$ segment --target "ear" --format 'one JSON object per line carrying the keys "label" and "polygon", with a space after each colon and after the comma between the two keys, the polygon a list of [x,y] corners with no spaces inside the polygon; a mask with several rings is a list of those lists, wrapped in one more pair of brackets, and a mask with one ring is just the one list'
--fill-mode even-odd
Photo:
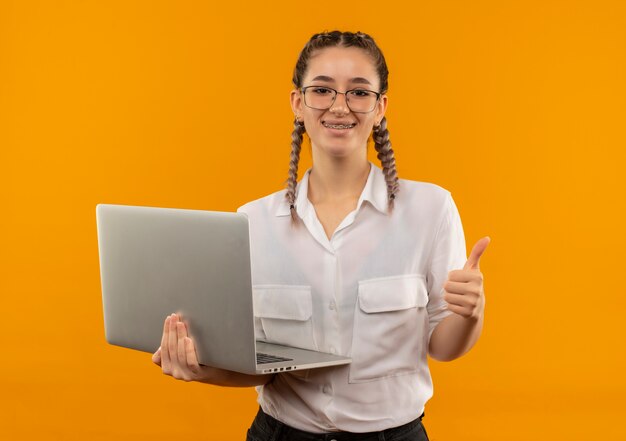
{"label": "ear", "polygon": [[388,102],[388,98],[386,94],[384,94],[380,96],[380,97],[376,107],[375,122],[380,122],[383,118],[385,114]]}
{"label": "ear", "polygon": [[301,92],[297,89],[293,89],[290,94],[290,99],[292,110],[294,113],[294,118],[295,116],[296,115],[302,115],[302,106],[303,108],[302,96]]}

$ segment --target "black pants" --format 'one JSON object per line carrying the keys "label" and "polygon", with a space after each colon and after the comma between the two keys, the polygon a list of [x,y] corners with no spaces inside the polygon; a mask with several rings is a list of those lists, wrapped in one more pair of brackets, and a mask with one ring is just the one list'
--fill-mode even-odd
{"label": "black pants", "polygon": [[299,430],[289,426],[264,413],[259,406],[259,410],[250,428],[248,429],[246,441],[429,441],[426,431],[421,421],[424,416],[424,412],[420,417],[404,425],[388,429],[378,432],[356,433],[346,432],[312,433]]}

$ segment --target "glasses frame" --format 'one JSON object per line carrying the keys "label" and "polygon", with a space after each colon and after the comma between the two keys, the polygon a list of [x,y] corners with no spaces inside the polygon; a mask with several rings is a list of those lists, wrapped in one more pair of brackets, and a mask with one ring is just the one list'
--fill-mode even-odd
{"label": "glasses frame", "polygon": [[[310,86],[301,87],[300,90],[303,96],[303,100],[305,105],[310,108],[318,110],[325,110],[330,109],[333,105],[336,99],[338,94],[345,94],[346,104],[350,110],[354,113],[370,113],[376,109],[376,105],[381,97],[382,93],[362,88],[356,88],[348,90],[344,92],[340,92],[333,88],[328,86],[320,85],[308,85]],[[376,94],[376,100],[372,109],[366,112],[362,111],[354,111],[350,106],[347,94],[356,90],[358,90],[370,92]],[[335,92],[331,103],[328,107],[324,108],[318,108],[310,106],[306,102],[306,90],[310,88],[317,88],[323,88],[331,90]]]}

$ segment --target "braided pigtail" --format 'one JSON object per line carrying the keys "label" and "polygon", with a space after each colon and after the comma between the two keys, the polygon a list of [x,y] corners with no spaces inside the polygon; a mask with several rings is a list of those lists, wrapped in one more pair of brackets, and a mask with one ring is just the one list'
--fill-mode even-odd
{"label": "braided pigtail", "polygon": [[297,184],[298,172],[298,168],[303,137],[303,133],[305,132],[305,128],[304,123],[296,118],[294,122],[294,129],[291,136],[292,140],[291,145],[292,151],[291,149],[290,159],[289,176],[286,182],[287,191],[286,192],[286,199],[290,206],[290,209],[292,224],[297,220],[297,213],[295,207],[295,200],[296,198],[295,191]]}
{"label": "braided pigtail", "polygon": [[388,194],[388,206],[390,214],[393,210],[394,206],[394,200],[399,190],[399,180],[397,174],[394,154],[389,137],[389,132],[387,128],[387,120],[384,116],[379,125],[374,127],[374,132],[373,136],[375,143],[375,148],[378,153],[377,157],[381,162],[387,186]]}
{"label": "braided pigtail", "polygon": [[[334,30],[314,34],[301,50],[293,72],[292,82],[295,89],[301,91],[310,59],[316,52],[328,47],[356,47],[365,51],[370,57],[379,79],[379,94],[386,94],[388,87],[388,77],[389,73],[384,55],[372,37],[364,32],[344,32]],[[394,152],[389,141],[389,134],[386,128],[386,121],[384,117],[379,126],[375,127],[373,135],[378,156],[382,163],[388,190],[388,206],[391,213],[395,196],[398,191],[399,183],[395,166]],[[294,129],[292,133],[292,148],[289,173],[289,177],[286,183],[287,187],[286,198],[290,206],[292,223],[298,219],[295,207],[295,190],[297,183],[297,172],[303,134],[305,130],[303,124],[296,119]]]}

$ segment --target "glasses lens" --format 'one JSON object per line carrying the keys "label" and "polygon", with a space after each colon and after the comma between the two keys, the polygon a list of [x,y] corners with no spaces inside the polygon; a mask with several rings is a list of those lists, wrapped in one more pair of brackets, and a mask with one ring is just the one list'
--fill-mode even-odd
{"label": "glasses lens", "polygon": [[[325,110],[332,106],[336,92],[334,90],[324,87],[318,87],[309,87],[305,89],[305,104],[310,107]],[[376,93],[366,90],[357,90],[359,89],[348,92],[347,97],[348,107],[355,112],[369,112],[374,109],[377,99]]]}
{"label": "glasses lens", "polygon": [[310,87],[305,90],[305,103],[310,107],[317,109],[325,109],[330,108],[333,102],[334,97],[335,93],[333,90],[323,87]]}
{"label": "glasses lens", "polygon": [[352,90],[347,95],[348,105],[352,111],[357,112],[369,112],[373,110],[375,106],[377,99],[376,93],[370,91],[364,90]]}

